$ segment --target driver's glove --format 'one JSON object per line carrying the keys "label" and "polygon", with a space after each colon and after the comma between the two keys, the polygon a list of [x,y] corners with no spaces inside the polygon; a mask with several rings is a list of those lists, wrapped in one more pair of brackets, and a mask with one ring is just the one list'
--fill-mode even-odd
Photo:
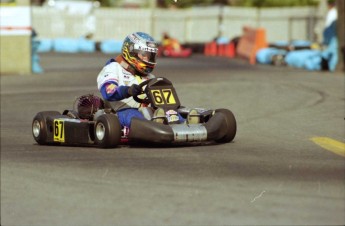
{"label": "driver's glove", "polygon": [[130,86],[128,90],[128,94],[131,96],[137,96],[141,94],[142,94],[142,90],[139,85],[135,84],[134,84]]}

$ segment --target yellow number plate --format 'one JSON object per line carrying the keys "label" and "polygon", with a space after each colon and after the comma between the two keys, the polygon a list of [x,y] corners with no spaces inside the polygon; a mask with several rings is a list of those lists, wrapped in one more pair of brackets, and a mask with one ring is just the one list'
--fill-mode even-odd
{"label": "yellow number plate", "polygon": [[64,129],[64,122],[65,121],[56,119],[55,121],[54,119],[54,141],[57,142],[65,142]]}
{"label": "yellow number plate", "polygon": [[153,97],[153,99],[156,105],[171,104],[176,104],[176,101],[173,93],[171,89],[163,89],[161,90],[157,89],[155,90],[151,90],[151,93]]}

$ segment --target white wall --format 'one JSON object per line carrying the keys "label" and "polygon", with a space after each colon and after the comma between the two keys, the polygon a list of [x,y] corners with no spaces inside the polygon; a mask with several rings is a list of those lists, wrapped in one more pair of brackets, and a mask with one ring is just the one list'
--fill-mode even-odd
{"label": "white wall", "polygon": [[179,10],[159,9],[152,10],[148,9],[131,9],[97,8],[87,15],[77,14],[69,14],[66,10],[62,11],[53,8],[45,7],[32,7],[32,19],[33,25],[41,38],[50,38],[65,37],[76,38],[85,35],[89,32],[94,32],[93,40],[100,41],[106,39],[112,39],[121,40],[128,34],[134,31],[141,31],[150,33],[155,39],[160,40],[162,32],[167,32],[184,43],[189,42],[206,42],[212,40],[221,32],[222,35],[231,39],[237,36],[241,35],[243,26],[262,27],[266,29],[267,37],[268,41],[271,42],[284,40],[285,41],[296,39],[311,40],[315,39],[314,28],[318,21],[323,20],[316,12],[316,7],[272,8],[263,9],[234,7],[215,7],[184,9]]}

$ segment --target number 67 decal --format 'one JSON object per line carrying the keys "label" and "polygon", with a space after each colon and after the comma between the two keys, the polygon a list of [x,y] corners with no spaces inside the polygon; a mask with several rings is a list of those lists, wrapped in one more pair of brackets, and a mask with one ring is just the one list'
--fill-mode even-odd
{"label": "number 67 decal", "polygon": [[157,89],[155,90],[151,90],[151,93],[153,97],[154,101],[156,105],[171,104],[176,104],[176,101],[174,97],[173,93],[171,89],[165,89],[159,90],[161,89]]}
{"label": "number 67 decal", "polygon": [[64,131],[64,121],[62,120],[54,120],[54,141],[59,142],[65,142]]}

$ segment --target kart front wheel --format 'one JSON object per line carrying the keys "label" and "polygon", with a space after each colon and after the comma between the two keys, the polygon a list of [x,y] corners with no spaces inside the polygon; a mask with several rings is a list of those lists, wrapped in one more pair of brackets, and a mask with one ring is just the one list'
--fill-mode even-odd
{"label": "kart front wheel", "polygon": [[119,121],[116,115],[112,114],[105,114],[98,117],[94,128],[96,129],[94,130],[95,136],[95,144],[102,148],[111,148],[115,147],[120,143],[121,137],[121,126]]}
{"label": "kart front wheel", "polygon": [[43,144],[47,144],[47,139],[48,133],[47,122],[46,120],[48,116],[53,116],[60,115],[60,113],[56,111],[45,111],[37,113],[33,120],[32,125],[32,133],[34,138],[37,143],[43,145]]}
{"label": "kart front wheel", "polygon": [[237,128],[236,120],[233,113],[230,110],[226,109],[217,109],[216,112],[224,115],[226,127],[226,135],[216,141],[216,142],[221,143],[226,143],[231,142],[234,138],[236,134]]}

